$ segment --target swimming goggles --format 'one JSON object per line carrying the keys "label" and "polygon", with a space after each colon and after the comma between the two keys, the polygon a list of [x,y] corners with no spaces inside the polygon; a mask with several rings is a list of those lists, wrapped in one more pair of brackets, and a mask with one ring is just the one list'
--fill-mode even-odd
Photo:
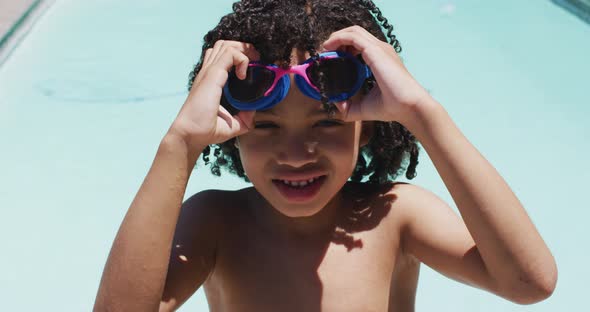
{"label": "swimming goggles", "polygon": [[317,65],[313,58],[307,59],[303,64],[284,69],[274,64],[263,64],[259,62],[249,62],[247,73],[245,80],[238,79],[234,68],[229,74],[228,79],[223,89],[224,97],[231,105],[239,110],[263,110],[268,109],[283,100],[286,96],[290,87],[290,79],[288,75],[294,72],[296,84],[303,94],[316,100],[321,100],[319,85],[319,73],[324,73],[324,90],[329,102],[343,101],[353,96],[362,86],[365,80],[372,75],[368,66],[351,54],[340,51],[331,51],[319,53],[319,65]]}

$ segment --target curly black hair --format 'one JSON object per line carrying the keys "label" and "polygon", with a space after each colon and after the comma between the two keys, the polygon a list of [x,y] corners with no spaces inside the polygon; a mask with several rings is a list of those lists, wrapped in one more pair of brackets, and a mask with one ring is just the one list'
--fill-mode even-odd
{"label": "curly black hair", "polygon": [[[316,50],[329,36],[332,32],[358,24],[379,39],[392,45],[397,53],[401,53],[401,46],[393,33],[393,27],[383,15],[378,7],[371,0],[244,0],[233,4],[233,12],[222,17],[218,25],[204,36],[201,58],[190,74],[188,88],[190,92],[194,80],[201,68],[206,50],[213,47],[217,40],[231,40],[252,43],[260,55],[260,61],[285,67],[289,66],[293,48],[309,52],[317,61],[318,54]],[[416,138],[401,123],[375,121],[373,134],[368,144],[362,147],[355,167],[350,180],[360,182],[367,177],[366,183],[384,184],[392,181],[405,170],[407,179],[413,179],[416,175],[419,149]],[[202,156],[206,164],[210,164],[212,173],[218,177],[221,173],[220,168],[225,167],[232,173],[250,182],[245,174],[238,151],[234,145],[235,137],[225,142],[206,146]],[[361,90],[362,94],[367,94],[375,83],[375,79],[371,77],[366,80]],[[322,91],[322,106],[331,113],[335,108],[334,103],[330,103]],[[234,115],[238,112],[221,96],[221,105]],[[323,77],[320,72],[319,77],[320,84],[319,89],[323,90]],[[211,162],[209,157],[212,149],[215,160]]]}

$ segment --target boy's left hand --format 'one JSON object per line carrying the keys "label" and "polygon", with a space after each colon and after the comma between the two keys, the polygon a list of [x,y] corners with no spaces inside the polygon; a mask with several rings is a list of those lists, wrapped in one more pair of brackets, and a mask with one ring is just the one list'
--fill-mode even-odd
{"label": "boy's left hand", "polygon": [[361,54],[364,60],[371,70],[378,84],[359,102],[353,102],[349,100],[335,104],[345,117],[345,121],[364,120],[397,121],[402,123],[411,120],[414,107],[431,96],[412,76],[403,64],[392,45],[378,39],[362,27],[356,25],[334,32],[323,44],[323,50],[344,50],[355,55]]}

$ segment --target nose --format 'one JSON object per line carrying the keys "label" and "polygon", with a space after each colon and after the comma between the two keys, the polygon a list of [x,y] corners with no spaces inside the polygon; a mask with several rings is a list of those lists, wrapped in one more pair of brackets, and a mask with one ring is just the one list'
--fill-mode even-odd
{"label": "nose", "polygon": [[316,150],[317,148],[318,142],[313,140],[300,138],[290,137],[292,138],[286,138],[280,143],[279,151],[277,155],[277,163],[281,165],[286,165],[297,168],[313,163],[317,162],[318,154]]}

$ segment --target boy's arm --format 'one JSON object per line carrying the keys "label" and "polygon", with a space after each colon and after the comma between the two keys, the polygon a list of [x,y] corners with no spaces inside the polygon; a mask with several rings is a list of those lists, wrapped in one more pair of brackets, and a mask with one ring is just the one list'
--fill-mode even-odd
{"label": "boy's arm", "polygon": [[136,196],[130,206],[117,234],[105,266],[94,307],[94,311],[157,311],[159,307],[168,267],[172,241],[182,202],[189,176],[202,149],[190,151],[183,139],[169,132],[162,140],[152,165]]}
{"label": "boy's arm", "polygon": [[414,122],[403,124],[417,137],[429,155],[455,202],[464,222],[441,200],[429,192],[414,186],[406,187],[407,194],[399,199],[406,198],[407,217],[402,234],[402,248],[430,266],[446,275],[478,287],[486,289],[517,303],[532,303],[547,298],[554,290],[557,277],[557,270],[554,258],[514,193],[495,169],[461,133],[442,106],[430,97],[424,105],[416,106]]}

